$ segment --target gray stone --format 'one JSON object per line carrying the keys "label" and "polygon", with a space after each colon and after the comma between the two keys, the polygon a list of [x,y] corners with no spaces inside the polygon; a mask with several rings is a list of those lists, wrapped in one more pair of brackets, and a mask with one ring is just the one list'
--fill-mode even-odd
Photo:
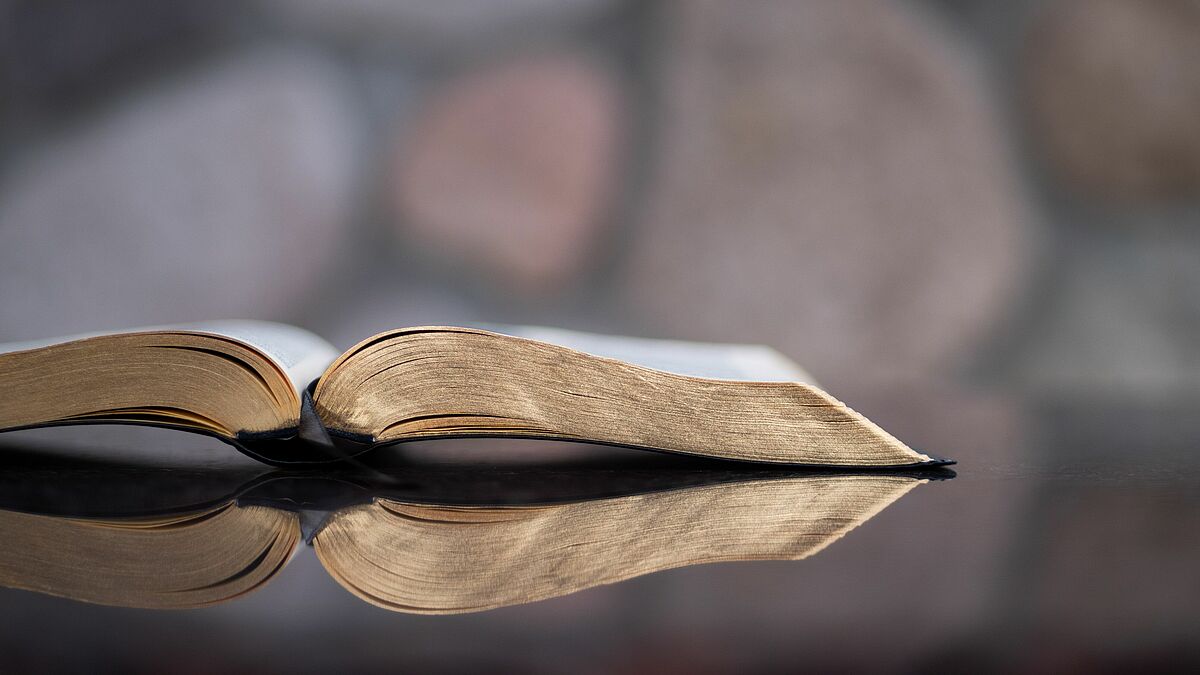
{"label": "gray stone", "polygon": [[838,3],[674,3],[671,8],[662,84],[665,99],[663,155],[645,221],[634,239],[625,293],[628,310],[639,314],[651,332],[687,338],[767,342],[789,353],[826,385],[870,374],[880,377],[945,374],[986,335],[1010,302],[1022,270],[1024,239],[1021,205],[998,130],[969,57],[924,15],[884,2],[861,0]]}
{"label": "gray stone", "polygon": [[[1123,219],[1072,240],[1071,248],[1055,258],[1055,273],[1040,296],[1040,306],[1021,332],[1017,357],[1006,373],[1024,388],[1044,393],[1106,397],[1136,394],[1143,397],[1200,390],[1200,239],[1187,230],[1170,232],[1152,217]],[[1156,228],[1156,237],[1143,236]]]}
{"label": "gray stone", "polygon": [[1200,3],[1193,0],[1058,0],[1034,16],[1023,56],[1023,101],[1034,137],[1033,149],[1041,150],[1065,184],[1091,198],[1133,200],[1200,198]]}
{"label": "gray stone", "polygon": [[218,317],[284,317],[302,303],[342,241],[347,221],[356,141],[355,120],[335,70],[322,60],[295,53],[256,52],[224,62],[131,100],[81,130],[11,165],[0,193],[0,337],[10,339]]}
{"label": "gray stone", "polygon": [[0,3],[0,109],[12,104],[27,114],[67,113],[108,92],[167,64],[175,64],[228,38],[249,15],[248,4],[222,0],[202,2],[160,2],[156,0],[110,0],[99,4],[85,0],[28,0]]}

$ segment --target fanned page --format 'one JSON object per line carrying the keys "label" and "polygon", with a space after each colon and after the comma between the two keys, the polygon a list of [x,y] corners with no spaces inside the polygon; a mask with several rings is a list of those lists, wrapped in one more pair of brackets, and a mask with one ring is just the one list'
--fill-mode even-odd
{"label": "fanned page", "polygon": [[206,333],[230,338],[254,348],[269,358],[285,372],[297,391],[301,391],[320,375],[341,353],[332,345],[312,332],[290,325],[267,321],[247,320],[219,320],[94,332],[36,340],[0,343],[0,355],[43,348],[99,337],[158,332],[179,333]]}
{"label": "fanned page", "polygon": [[341,352],[316,334],[294,326],[274,322],[242,320],[204,322],[177,327],[177,329],[211,333],[232,338],[254,347],[269,357],[285,370],[297,391],[301,391],[322,374]]}
{"label": "fanned page", "polygon": [[[422,439],[482,436],[523,437],[586,441],[737,460],[806,465],[897,467],[941,462],[914,450],[813,384],[805,374],[771,349],[739,346],[703,345],[595,336],[530,328],[526,332],[588,349],[592,354],[558,344],[471,328],[429,326],[401,329],[369,338],[342,355],[318,381],[314,394],[314,409],[332,436],[365,445]],[[689,374],[666,372],[666,366]],[[622,361],[594,353],[625,357]]]}
{"label": "fanned page", "polygon": [[143,328],[2,345],[0,355],[0,430],[64,424],[103,423],[151,424],[201,432],[229,440],[280,438],[295,434],[300,421],[302,391],[338,354],[326,341],[302,329],[275,323],[252,321],[222,321]]}

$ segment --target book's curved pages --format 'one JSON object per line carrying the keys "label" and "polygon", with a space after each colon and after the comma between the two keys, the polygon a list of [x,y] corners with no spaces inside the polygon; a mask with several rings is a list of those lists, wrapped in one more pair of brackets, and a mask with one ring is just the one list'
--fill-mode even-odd
{"label": "book's curved pages", "polygon": [[261,461],[306,460],[312,453],[288,441],[296,436],[300,422],[303,388],[337,356],[335,348],[311,333],[291,326],[261,321],[221,321],[70,337],[55,340],[0,345],[0,430],[71,424],[147,424],[213,435]]}
{"label": "book's curved pages", "polygon": [[[108,605],[155,608],[190,608],[231,600],[260,588],[282,570],[301,541],[309,540],[330,575],[356,596],[391,610],[421,613],[462,613],[537,601],[670,568],[721,561],[805,558],[818,552],[929,479],[953,474],[842,474],[806,471],[651,471],[630,483],[625,472],[576,472],[576,489],[541,494],[534,502],[474,504],[478,491],[440,493],[435,472],[432,492],[413,478],[373,485],[368,477],[273,471],[238,485],[245,473],[231,474],[230,494],[212,505],[146,515],[143,500],[125,500],[120,488],[134,478],[123,467],[109,473],[96,466],[85,477],[99,503],[74,502],[75,515],[66,515],[45,497],[84,484],[81,479],[45,466],[23,476],[26,483],[39,471],[49,486],[26,486],[26,503],[9,494],[0,507],[0,585]],[[506,489],[491,495],[501,499],[547,483],[546,467],[509,472]],[[215,494],[220,477],[204,476],[200,490],[184,493]],[[140,480],[151,491],[161,477],[148,472]],[[85,518],[87,510],[109,515]],[[139,515],[114,515],[128,509]]]}
{"label": "book's curved pages", "polygon": [[947,462],[913,450],[812,383],[809,377],[777,353],[765,348],[602,337],[544,329],[531,334],[626,358],[620,360],[547,342],[472,328],[428,327],[401,329],[374,336],[339,356],[325,341],[297,328],[260,322],[228,322],[90,336],[47,344],[0,347],[0,430],[52,425],[92,423],[152,424],[212,435],[274,465],[335,462],[381,445],[431,438],[506,436],[594,442],[743,461],[818,466],[909,467]]}
{"label": "book's curved pages", "polygon": [[933,458],[915,451],[814,385],[791,381],[745,381],[676,375],[543,342],[467,328],[427,327],[394,331],[366,340],[342,355],[317,382],[313,396],[317,414],[332,434],[372,444],[436,437],[513,436],[591,441],[748,461],[818,465],[907,466],[931,462]]}

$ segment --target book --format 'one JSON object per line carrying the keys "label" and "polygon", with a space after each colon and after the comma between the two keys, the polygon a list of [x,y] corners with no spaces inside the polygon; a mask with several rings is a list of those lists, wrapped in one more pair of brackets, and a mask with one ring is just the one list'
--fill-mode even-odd
{"label": "book", "polygon": [[5,463],[0,475],[0,586],[114,606],[171,609],[199,607],[231,601],[266,585],[307,542],[332,578],[363,600],[394,611],[428,614],[466,613],[533,602],[668,569],[708,563],[754,560],[797,560],[815,555],[926,481],[954,477],[949,471],[839,472],[835,470],[757,469],[749,465],[678,464],[669,469],[614,466],[612,471],[538,466],[503,471],[454,469],[458,481],[443,480],[439,467],[412,468],[401,481],[378,473],[328,472],[318,475],[293,469],[199,470],[184,474],[118,465],[41,462]]}
{"label": "book", "polygon": [[824,466],[910,467],[948,462],[914,450],[826,392],[792,362],[770,348],[612,337],[543,328],[508,328],[502,332],[477,328],[427,326],[389,331],[367,339],[341,354],[318,336],[295,327],[266,322],[228,321],[125,331],[0,346],[0,431],[54,425],[116,423],[155,425],[212,435],[263,461],[275,464],[321,463],[349,458],[381,445],[428,438],[513,437],[584,441],[751,462]]}

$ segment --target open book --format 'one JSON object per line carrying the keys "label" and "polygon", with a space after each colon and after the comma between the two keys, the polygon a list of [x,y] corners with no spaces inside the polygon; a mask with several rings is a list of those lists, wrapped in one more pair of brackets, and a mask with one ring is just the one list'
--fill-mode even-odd
{"label": "open book", "polygon": [[[23,473],[20,483],[32,502],[4,493],[0,507],[0,585],[107,605],[180,609],[226,602],[260,588],[280,573],[304,540],[311,544],[327,572],[342,586],[368,602],[396,611],[433,614],[464,613],[537,601],[672,568],[707,563],[744,560],[797,560],[817,553],[928,479],[918,472],[854,473],[730,470],[645,473],[632,490],[613,489],[588,471],[596,497],[583,492],[563,501],[489,505],[459,500],[414,489],[419,479],[384,486],[362,485],[347,477],[313,479],[297,474],[264,473],[214,500],[179,511],[122,511],[123,486],[134,480],[144,489],[165,476],[111,474],[93,467],[86,479],[90,492],[104,494],[95,511],[63,512],[55,494],[64,491],[78,500],[81,492],[68,471],[45,472],[46,485]],[[545,475],[536,469],[508,474],[507,480],[547,486]],[[204,492],[220,481],[216,476],[204,479]],[[176,488],[179,476],[164,477]]]}
{"label": "open book", "polygon": [[770,348],[608,337],[549,329],[506,329],[507,334],[474,328],[428,327],[398,329],[371,337],[342,354],[317,336],[298,328],[266,322],[230,321],[120,332],[0,346],[0,430],[67,424],[118,423],[158,425],[213,435],[262,460],[277,464],[328,461],[355,455],[378,445],[418,439],[479,436],[504,436],[587,441],[746,461],[829,466],[912,467],[946,462],[913,450],[818,387],[794,364]]}

